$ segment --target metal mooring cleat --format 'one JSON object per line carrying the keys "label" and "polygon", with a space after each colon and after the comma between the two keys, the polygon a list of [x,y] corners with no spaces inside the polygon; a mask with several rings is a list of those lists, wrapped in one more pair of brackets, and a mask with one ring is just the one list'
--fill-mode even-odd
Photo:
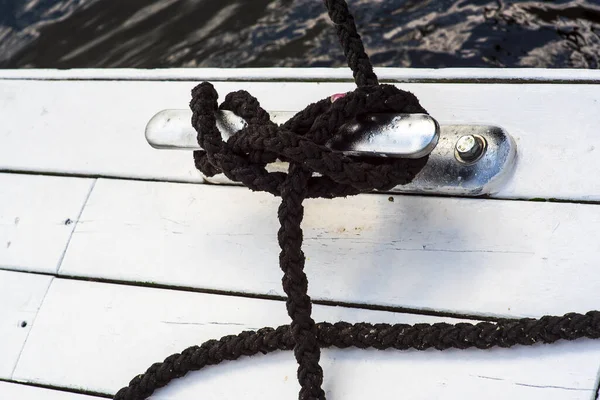
{"label": "metal mooring cleat", "polygon": [[[366,114],[348,122],[341,127],[339,133],[325,145],[331,149],[351,156],[413,158],[420,158],[429,154],[428,162],[411,183],[395,187],[392,192],[470,196],[478,196],[498,192],[512,174],[516,160],[516,144],[504,129],[489,125],[439,125],[437,121],[427,114]],[[153,148],[164,149],[198,150],[197,133],[191,124],[192,113],[188,110],[162,110],[148,122],[145,134],[148,142]],[[231,111],[221,110],[217,117],[217,126],[224,140],[243,128],[247,123]],[[273,122],[282,123],[293,116],[294,112],[270,112]],[[206,178],[208,182],[222,184],[234,183],[222,175]],[[276,162],[268,166],[270,170],[287,170],[287,163]]]}

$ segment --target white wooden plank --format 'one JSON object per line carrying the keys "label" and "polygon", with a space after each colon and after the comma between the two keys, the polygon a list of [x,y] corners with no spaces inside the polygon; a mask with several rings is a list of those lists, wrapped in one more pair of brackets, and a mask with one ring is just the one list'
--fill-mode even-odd
{"label": "white wooden plank", "polygon": [[90,396],[86,395],[71,393],[63,391],[28,386],[20,384],[5,382],[0,382],[0,398],[8,400],[94,400],[101,399],[101,397]]}
{"label": "white wooden plank", "polygon": [[[160,110],[168,108],[187,108],[194,82],[92,81],[40,81],[0,80],[0,105],[4,111],[0,130],[0,169],[51,172],[199,182],[203,178],[194,168],[190,153],[185,151],[160,151],[152,149],[145,141],[144,128],[149,119]],[[600,137],[597,133],[600,117],[597,110],[600,93],[596,84],[565,85],[549,84],[516,85],[512,84],[413,84],[399,85],[417,94],[427,109],[442,123],[488,123],[502,125],[516,139],[519,151],[519,160],[514,179],[496,196],[506,198],[560,198],[586,200],[600,200],[600,181],[578,171],[600,171]],[[256,95],[267,110],[290,111],[302,109],[308,103],[336,93],[354,89],[352,83],[246,82],[216,82],[216,87],[222,96],[231,91],[245,89]]]}
{"label": "white wooden plank", "polygon": [[[347,68],[276,68],[185,68],[163,69],[65,69],[26,69],[0,70],[0,79],[70,80],[153,80],[162,81],[166,80],[257,81],[268,81],[279,80],[290,81],[339,80],[352,81],[352,72]],[[491,81],[516,82],[581,82],[598,83],[600,79],[600,71],[591,69],[554,69],[532,68],[446,68],[434,69],[396,68],[383,67],[374,69],[380,80],[398,82],[417,81],[456,82],[487,82]]]}
{"label": "white wooden plank", "polygon": [[[15,372],[15,378],[19,380],[112,394],[152,363],[186,347],[209,339],[250,329],[287,322],[284,302],[272,301],[57,279],[53,283]],[[476,350],[443,352],[326,350],[322,356],[325,373],[325,387],[329,399],[361,399],[369,394],[378,396],[396,394],[412,399],[453,398],[469,398],[484,391],[490,399],[520,398],[545,399],[591,399],[594,389],[600,356],[600,341],[583,340],[574,342],[487,351]],[[153,397],[158,399],[237,398],[295,398],[298,388],[295,379],[296,366],[291,351],[267,356],[259,356],[214,367],[191,375]],[[314,313],[317,320],[339,320],[402,323],[431,322],[436,318],[333,307],[315,306]]]}
{"label": "white wooden plank", "polygon": [[[343,199],[306,201],[303,226],[311,295],[316,299],[511,316],[537,316],[600,308],[597,294],[600,278],[597,272],[598,247],[596,234],[600,223],[600,207],[595,205],[396,196],[366,195]],[[241,292],[283,295],[278,259],[279,248],[276,239],[278,198],[236,187],[99,180],[76,228],[59,274],[133,281]]]}
{"label": "white wooden plank", "polygon": [[[12,373],[28,335],[34,322],[36,315],[52,279],[52,277],[6,271],[0,271],[0,378],[7,379],[11,378]],[[0,398],[7,398],[1,396],[2,391],[0,389]]]}
{"label": "white wooden plank", "polygon": [[58,267],[75,224],[93,184],[94,180],[88,179],[45,176],[0,174],[0,246],[0,268],[55,273]]}

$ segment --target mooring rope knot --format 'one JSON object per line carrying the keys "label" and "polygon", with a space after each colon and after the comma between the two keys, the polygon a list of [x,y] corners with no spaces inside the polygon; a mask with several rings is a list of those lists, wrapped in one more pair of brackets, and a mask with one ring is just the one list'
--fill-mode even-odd
{"label": "mooring rope knot", "polygon": [[[229,92],[221,106],[217,105],[217,93],[212,84],[204,82],[193,89],[190,107],[193,112],[192,124],[198,132],[198,142],[203,149],[195,152],[194,157],[197,168],[207,176],[223,173],[231,180],[239,182],[256,191],[264,191],[280,196],[282,185],[287,175],[281,172],[267,172],[266,165],[278,160],[292,163],[311,173],[320,175],[308,177],[306,198],[345,196],[373,190],[387,190],[397,185],[409,183],[427,162],[428,156],[419,159],[377,158],[365,159],[348,156],[325,147],[325,143],[339,134],[339,128],[348,121],[366,113],[427,113],[413,94],[386,84],[360,87],[342,96],[337,96],[334,101],[329,97],[309,105],[280,127],[271,121],[269,115],[254,97],[245,91]],[[247,126],[224,141],[216,125],[216,110],[229,110],[246,120]]]}

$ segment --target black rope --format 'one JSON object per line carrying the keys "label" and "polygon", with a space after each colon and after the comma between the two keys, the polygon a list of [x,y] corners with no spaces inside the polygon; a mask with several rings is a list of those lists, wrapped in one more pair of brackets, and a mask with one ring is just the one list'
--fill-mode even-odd
{"label": "black rope", "polygon": [[[409,183],[427,162],[427,156],[420,159],[358,159],[334,152],[324,146],[346,121],[365,113],[426,113],[415,96],[390,85],[379,85],[345,0],[324,0],[358,88],[334,102],[328,98],[309,105],[281,127],[270,121],[269,115],[249,93],[240,91],[228,94],[219,107],[217,93],[210,83],[204,82],[193,89],[190,107],[193,112],[192,124],[198,133],[198,142],[203,150],[194,152],[195,166],[208,177],[220,173],[256,191],[264,191],[283,198],[277,214],[281,225],[278,233],[283,288],[287,296],[286,308],[291,319],[291,325],[245,332],[194,346],[153,365],[144,373],[136,377],[115,395],[116,400],[144,400],[157,389],[193,370],[246,356],[278,350],[293,350],[298,364],[299,396],[301,400],[326,399],[322,388],[323,372],[319,364],[320,348],[331,347],[345,348],[349,347],[385,349],[428,349],[509,347],[583,338],[600,338],[600,312],[592,311],[584,315],[573,313],[562,316],[546,316],[539,319],[504,320],[480,323],[396,325],[381,324],[315,323],[311,316],[311,300],[308,294],[308,282],[304,269],[305,259],[302,248],[303,199],[317,197],[330,198],[348,196],[374,190],[386,190],[398,185]],[[247,126],[224,142],[216,125],[216,114],[219,109],[232,111],[247,121]],[[290,163],[288,173],[267,172],[266,165],[279,159]]]}

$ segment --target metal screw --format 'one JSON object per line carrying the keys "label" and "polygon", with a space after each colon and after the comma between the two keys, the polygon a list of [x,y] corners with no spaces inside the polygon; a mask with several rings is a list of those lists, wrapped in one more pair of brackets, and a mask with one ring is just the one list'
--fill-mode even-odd
{"label": "metal screw", "polygon": [[464,163],[473,163],[477,161],[485,153],[486,143],[484,138],[478,135],[466,135],[461,137],[460,137],[456,144],[455,150],[455,155],[457,160]]}

